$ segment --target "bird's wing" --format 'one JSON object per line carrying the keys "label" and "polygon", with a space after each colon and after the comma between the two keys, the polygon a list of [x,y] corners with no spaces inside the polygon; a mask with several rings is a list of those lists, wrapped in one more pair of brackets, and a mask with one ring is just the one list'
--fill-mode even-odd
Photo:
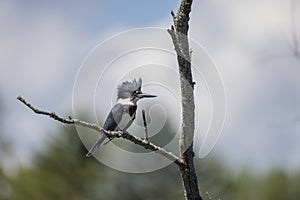
{"label": "bird's wing", "polygon": [[[121,120],[123,112],[123,106],[119,103],[112,108],[104,124],[103,129],[106,130],[114,131],[117,127],[119,123]],[[101,132],[99,137],[98,139],[86,155],[88,157],[92,156],[96,150],[104,141],[107,137],[106,137],[105,133]]]}
{"label": "bird's wing", "polygon": [[123,112],[123,108],[122,104],[118,103],[112,108],[104,124],[103,129],[106,130],[114,131],[116,129],[122,118]]}

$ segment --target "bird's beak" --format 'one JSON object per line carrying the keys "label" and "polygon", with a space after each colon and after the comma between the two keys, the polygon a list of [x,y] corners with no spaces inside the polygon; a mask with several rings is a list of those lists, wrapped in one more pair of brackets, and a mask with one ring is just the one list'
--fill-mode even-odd
{"label": "bird's beak", "polygon": [[151,98],[158,97],[156,95],[146,94],[147,93],[142,93],[137,95],[139,96],[137,97],[142,98]]}

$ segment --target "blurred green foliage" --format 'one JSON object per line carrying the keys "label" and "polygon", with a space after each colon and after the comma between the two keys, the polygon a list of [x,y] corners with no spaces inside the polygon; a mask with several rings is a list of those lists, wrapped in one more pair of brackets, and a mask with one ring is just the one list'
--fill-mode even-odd
{"label": "blurred green foliage", "polygon": [[[44,151],[36,154],[31,167],[26,167],[20,166],[18,172],[14,175],[6,175],[0,167],[0,199],[7,200],[45,200],[49,199],[78,200],[98,199],[113,200],[121,199],[125,200],[138,199],[152,200],[175,199],[183,199],[183,193],[179,171],[175,165],[171,165],[161,170],[154,172],[142,174],[130,174],[117,171],[109,168],[92,158],[85,158],[86,151],[76,133],[75,127],[69,126],[64,128],[53,138]],[[268,172],[264,174],[254,174],[248,170],[243,170],[239,172],[234,172],[216,159],[205,159],[201,160],[196,160],[196,167],[198,175],[200,188],[204,199],[208,199],[205,194],[207,191],[213,200],[221,199],[224,200],[275,200],[280,199],[293,200],[300,199],[300,171],[296,172],[287,172],[279,169]]]}

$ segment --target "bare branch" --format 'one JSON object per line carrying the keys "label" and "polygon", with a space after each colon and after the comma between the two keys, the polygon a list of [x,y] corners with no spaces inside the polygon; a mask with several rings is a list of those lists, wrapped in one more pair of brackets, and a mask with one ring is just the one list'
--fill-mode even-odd
{"label": "bare branch", "polygon": [[20,96],[16,98],[28,107],[34,112],[37,114],[45,115],[55,120],[65,124],[73,124],[92,129],[100,133],[103,131],[109,139],[110,138],[122,138],[130,141],[144,148],[152,151],[159,154],[172,161],[179,166],[181,166],[185,165],[184,161],[180,158],[174,155],[173,153],[169,152],[163,148],[156,145],[148,141],[146,141],[140,138],[130,134],[129,132],[125,131],[126,132],[120,131],[108,131],[104,130],[97,125],[95,124],[79,120],[80,119],[75,119],[69,116],[69,118],[67,119],[59,116],[55,113],[53,112],[49,112],[38,109],[33,106]]}
{"label": "bare branch", "polygon": [[148,141],[148,131],[146,119],[145,115],[145,111],[143,108],[142,113],[143,122],[145,131],[145,140]]}
{"label": "bare branch", "polygon": [[71,119],[65,119],[55,114],[57,113],[52,112],[42,111],[34,107],[24,99],[20,96],[19,96],[16,98],[28,107],[33,111],[38,114],[46,115],[62,123],[70,124],[74,124],[74,121]]}
{"label": "bare branch", "polygon": [[170,160],[174,162],[179,166],[183,166],[185,165],[184,161],[180,158],[176,156],[172,153],[167,151],[163,148],[153,144],[153,143],[144,140],[133,135],[132,135],[126,131],[120,136],[125,139],[129,140],[132,142],[145,148],[160,154]]}

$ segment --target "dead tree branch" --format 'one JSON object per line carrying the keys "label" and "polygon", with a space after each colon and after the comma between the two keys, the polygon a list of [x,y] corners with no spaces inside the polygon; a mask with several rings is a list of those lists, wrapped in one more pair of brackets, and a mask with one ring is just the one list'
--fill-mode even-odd
{"label": "dead tree branch", "polygon": [[142,110],[142,115],[144,127],[145,133],[145,140],[148,141],[148,131],[147,122],[146,121],[145,110]]}
{"label": "dead tree branch", "polygon": [[181,166],[185,165],[185,164],[182,159],[174,155],[173,153],[169,152],[163,148],[156,145],[148,141],[142,139],[133,135],[126,131],[106,131],[101,128],[97,125],[92,123],[90,123],[69,117],[68,119],[58,116],[57,114],[53,112],[49,112],[38,109],[33,106],[20,96],[16,98],[24,104],[34,112],[37,114],[45,115],[55,120],[65,124],[73,124],[92,129],[100,133],[104,130],[104,132],[108,138],[122,138],[132,142],[144,148],[152,151],[161,155],[170,160],[179,166]]}
{"label": "dead tree branch", "polygon": [[180,155],[186,164],[186,165],[180,167],[180,170],[182,178],[184,189],[186,199],[191,200],[202,200],[199,192],[198,183],[193,160],[194,156],[193,147],[193,143],[195,123],[194,108],[195,108],[194,101],[194,84],[192,75],[191,64],[191,52],[189,46],[188,36],[190,13],[193,0],[182,0],[179,8],[176,14],[172,11],[171,14],[173,18],[174,25],[168,31],[171,37],[177,56],[177,60],[179,68],[180,81],[182,104],[182,132],[180,138],[179,144],[180,150]]}

